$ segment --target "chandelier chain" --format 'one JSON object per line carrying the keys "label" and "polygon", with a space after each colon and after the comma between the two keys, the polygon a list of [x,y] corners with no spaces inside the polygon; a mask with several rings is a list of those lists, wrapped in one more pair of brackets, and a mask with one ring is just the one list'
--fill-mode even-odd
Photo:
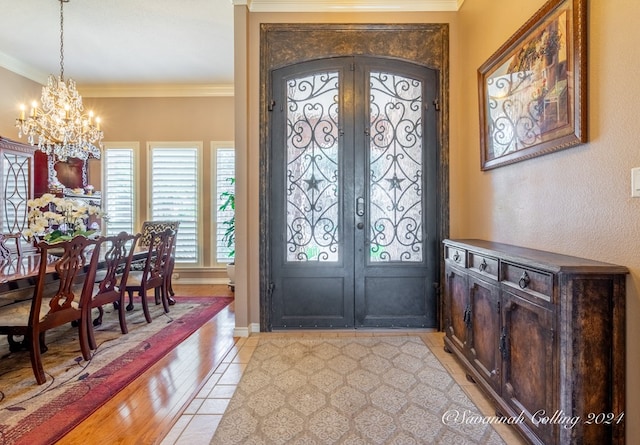
{"label": "chandelier chain", "polygon": [[64,82],[64,20],[63,7],[64,3],[70,0],[60,0],[60,79]]}

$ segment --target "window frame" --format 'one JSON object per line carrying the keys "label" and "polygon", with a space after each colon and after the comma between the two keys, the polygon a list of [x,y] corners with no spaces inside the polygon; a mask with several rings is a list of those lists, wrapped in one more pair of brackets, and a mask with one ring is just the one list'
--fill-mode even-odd
{"label": "window frame", "polygon": [[[102,159],[106,159],[106,151],[113,149],[131,149],[133,156],[133,196],[132,200],[133,206],[132,215],[133,219],[132,223],[134,232],[141,226],[142,215],[140,209],[140,190],[141,186],[140,169],[140,143],[137,141],[120,141],[116,142],[103,142],[103,148]],[[106,176],[107,162],[101,162],[101,190],[102,194],[101,207],[106,213],[106,202],[109,191],[106,182]],[[102,229],[102,234],[106,233],[106,223]]]}
{"label": "window frame", "polygon": [[176,268],[203,268],[205,263],[203,256],[204,252],[204,240],[203,231],[204,223],[203,200],[204,183],[203,172],[203,159],[204,150],[202,141],[147,141],[147,160],[146,164],[147,172],[147,220],[152,220],[153,170],[153,149],[195,149],[197,154],[196,161],[196,172],[198,176],[196,182],[196,187],[198,196],[196,202],[197,217],[196,220],[196,249],[197,261],[188,263],[176,261]]}
{"label": "window frame", "polygon": [[[218,202],[218,194],[217,179],[218,175],[217,164],[217,151],[220,149],[232,149],[234,153],[234,165],[236,158],[235,141],[210,141],[210,170],[215,173],[210,182],[212,200],[211,217],[211,228],[212,232],[210,245],[211,261],[212,267],[225,268],[230,262],[218,262],[217,236],[219,223],[217,218]],[[235,164],[234,167],[234,178],[236,174]]]}

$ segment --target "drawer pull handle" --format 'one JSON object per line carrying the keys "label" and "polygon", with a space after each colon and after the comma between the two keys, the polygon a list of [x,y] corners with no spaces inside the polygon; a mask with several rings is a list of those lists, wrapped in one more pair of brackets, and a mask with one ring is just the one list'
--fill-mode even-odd
{"label": "drawer pull handle", "polygon": [[525,271],[520,278],[519,283],[519,287],[522,289],[526,289],[530,282],[530,279],[526,271]]}
{"label": "drawer pull handle", "polygon": [[472,314],[470,305],[468,305],[465,309],[463,319],[464,323],[467,328],[470,328],[471,324]]}
{"label": "drawer pull handle", "polygon": [[457,250],[453,256],[453,260],[456,262],[459,262],[461,257],[460,256],[459,252]]}
{"label": "drawer pull handle", "polygon": [[488,266],[485,259],[483,259],[481,265],[480,263],[479,268],[478,266],[479,271],[484,272]]}
{"label": "drawer pull handle", "polygon": [[505,327],[502,328],[500,339],[499,342],[499,350],[504,361],[508,358],[507,338],[506,340],[507,335]]}

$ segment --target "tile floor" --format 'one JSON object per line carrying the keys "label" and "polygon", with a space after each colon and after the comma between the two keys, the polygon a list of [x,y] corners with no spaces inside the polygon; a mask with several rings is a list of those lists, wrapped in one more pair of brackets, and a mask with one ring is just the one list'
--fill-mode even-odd
{"label": "tile floor", "polygon": [[[321,336],[360,336],[383,335],[420,335],[432,352],[441,362],[484,415],[491,416],[496,414],[489,401],[475,384],[468,381],[463,369],[452,355],[443,351],[442,332],[364,331],[288,331],[290,332],[263,333],[245,338],[240,338],[215,371],[200,392],[185,410],[170,432],[162,441],[160,445],[208,445],[244,371],[258,343],[260,336],[298,336],[302,335]],[[495,425],[497,431],[508,445],[524,445],[525,443],[519,435],[507,425]]]}

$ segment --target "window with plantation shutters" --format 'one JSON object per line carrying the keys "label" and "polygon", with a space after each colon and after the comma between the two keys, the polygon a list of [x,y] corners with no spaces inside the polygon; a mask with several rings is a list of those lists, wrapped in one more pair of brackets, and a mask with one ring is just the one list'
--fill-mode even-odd
{"label": "window with plantation shutters", "polygon": [[228,263],[233,261],[235,247],[233,243],[229,245],[225,238],[225,234],[229,226],[228,222],[234,220],[234,209],[228,207],[223,210],[220,209],[227,200],[228,194],[235,193],[235,186],[233,181],[235,177],[235,152],[233,148],[223,147],[215,148],[216,196],[217,197],[216,204],[216,261],[219,263]]}
{"label": "window with plantation shutters", "polygon": [[180,221],[176,246],[176,263],[196,263],[200,262],[199,253],[200,242],[198,229],[199,213],[200,187],[199,160],[202,146],[198,143],[150,143],[150,219],[154,221]]}
{"label": "window with plantation shutters", "polygon": [[114,147],[106,145],[103,156],[103,182],[104,190],[102,203],[103,209],[108,216],[104,223],[107,236],[116,235],[122,231],[133,233],[135,225],[135,186],[137,179],[135,167],[135,151],[133,147]]}

